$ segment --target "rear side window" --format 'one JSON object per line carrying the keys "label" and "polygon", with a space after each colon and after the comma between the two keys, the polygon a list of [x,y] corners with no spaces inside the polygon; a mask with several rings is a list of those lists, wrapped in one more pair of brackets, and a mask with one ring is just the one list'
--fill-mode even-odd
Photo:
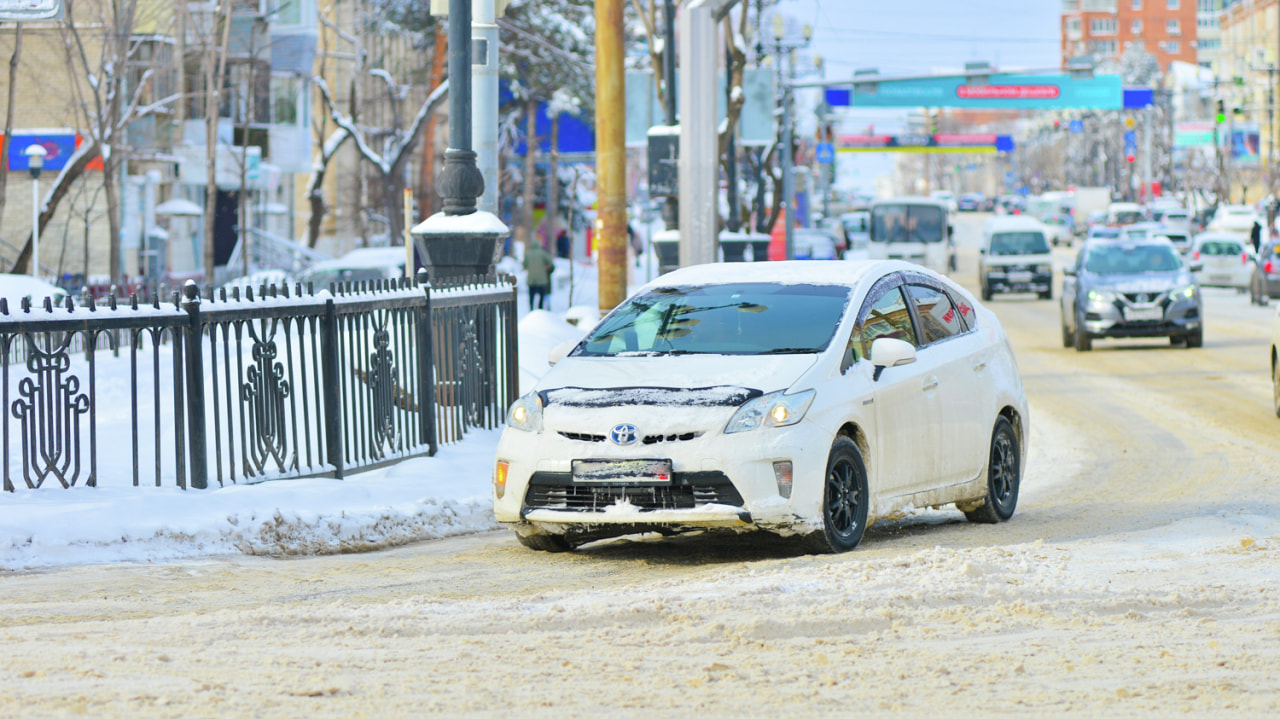
{"label": "rear side window", "polygon": [[1207,241],[1200,245],[1199,250],[1202,255],[1211,256],[1238,256],[1244,252],[1243,246],[1238,243],[1227,241]]}
{"label": "rear side window", "polygon": [[962,333],[964,329],[960,314],[946,294],[931,287],[913,284],[905,286],[913,304],[920,323],[921,345],[927,345]]}

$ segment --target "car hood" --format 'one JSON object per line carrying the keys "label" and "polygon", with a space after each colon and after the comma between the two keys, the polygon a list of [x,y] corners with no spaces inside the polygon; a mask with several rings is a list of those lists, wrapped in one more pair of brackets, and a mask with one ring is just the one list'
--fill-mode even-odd
{"label": "car hood", "polygon": [[714,387],[730,387],[750,389],[765,393],[788,388],[815,363],[818,355],[808,354],[783,355],[698,355],[611,357],[566,357],[549,370],[537,384],[539,392],[567,388],[617,391],[619,401],[640,404],[647,403],[633,392],[622,391],[640,388],[659,388],[683,391]]}
{"label": "car hood", "polygon": [[1193,279],[1190,274],[1184,271],[1172,272],[1105,275],[1089,275],[1083,284],[1089,289],[1102,290],[1123,293],[1159,293],[1192,283]]}

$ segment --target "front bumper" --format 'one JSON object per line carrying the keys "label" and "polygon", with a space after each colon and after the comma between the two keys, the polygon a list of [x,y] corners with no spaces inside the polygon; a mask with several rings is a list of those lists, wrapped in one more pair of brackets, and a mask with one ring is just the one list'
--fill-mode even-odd
{"label": "front bumper", "polygon": [[1052,273],[1020,271],[993,271],[986,272],[985,279],[988,289],[993,293],[1048,292],[1052,285]]}
{"label": "front bumper", "polygon": [[[1165,297],[1154,303],[1135,307],[1121,299],[1108,303],[1091,302],[1087,305],[1083,325],[1088,334],[1097,337],[1128,338],[1169,336],[1192,333],[1202,327],[1202,310],[1199,302],[1194,298],[1184,298],[1176,299]],[[1131,319],[1132,310],[1154,310],[1159,309],[1159,319]]]}
{"label": "front bumper", "polygon": [[[608,442],[583,441],[577,433],[566,436],[549,428],[538,434],[507,428],[500,439],[496,459],[510,463],[502,496],[494,489],[495,518],[520,530],[571,533],[608,532],[608,526],[635,532],[650,528],[674,529],[716,527],[810,531],[820,525],[822,492],[829,446],[835,437],[825,435],[815,425],[803,421],[790,427],[762,429],[726,435],[718,428],[693,439],[642,446],[619,447]],[[671,459],[672,473],[669,483],[575,481],[572,472],[573,459]],[[791,461],[793,482],[789,498],[781,496],[773,464],[778,461]]]}

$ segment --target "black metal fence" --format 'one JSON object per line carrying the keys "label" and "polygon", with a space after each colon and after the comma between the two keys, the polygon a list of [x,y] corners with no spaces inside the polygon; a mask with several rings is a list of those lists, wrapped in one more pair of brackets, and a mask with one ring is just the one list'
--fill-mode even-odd
{"label": "black metal fence", "polygon": [[98,486],[103,466],[131,465],[132,481],[196,488],[269,479],[345,475],[409,457],[435,454],[437,443],[459,441],[469,428],[497,428],[518,391],[515,285],[509,277],[465,277],[431,286],[422,272],[417,279],[344,284],[316,292],[298,285],[204,294],[191,282],[167,302],[96,303],[10,307],[0,299],[0,369],[2,373],[4,490],[13,492],[15,479],[34,489],[54,480],[62,486]]}

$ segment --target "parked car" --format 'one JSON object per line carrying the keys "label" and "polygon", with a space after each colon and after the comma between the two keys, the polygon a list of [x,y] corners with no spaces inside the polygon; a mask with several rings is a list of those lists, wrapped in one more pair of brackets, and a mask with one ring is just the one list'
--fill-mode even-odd
{"label": "parked car", "polygon": [[395,279],[405,276],[406,253],[404,247],[385,247],[383,248],[362,248],[354,250],[337,259],[319,262],[299,274],[296,279],[303,283],[311,282],[317,290],[328,287],[329,283],[390,279]]}
{"label": "parked car", "polygon": [[981,211],[984,207],[985,198],[982,193],[965,193],[958,196],[956,200],[957,210],[963,212],[974,212]]}
{"label": "parked car", "polygon": [[552,367],[529,393],[513,403],[496,451],[493,513],[529,548],[560,552],[596,539],[642,532],[671,533],[703,529],[758,530],[801,536],[815,552],[846,551],[857,546],[867,525],[910,506],[955,504],[970,521],[997,523],[1013,516],[1026,455],[1027,403],[1014,358],[997,316],[948,278],[911,263],[889,260],[833,263],[713,264],[678,269],[648,284],[608,315],[583,339],[551,351]]}
{"label": "parked car", "polygon": [[1202,233],[1195,238],[1190,253],[1192,262],[1201,264],[1203,268],[1194,275],[1201,286],[1236,288],[1242,294],[1247,291],[1253,276],[1256,260],[1252,249],[1235,233]]}
{"label": "parked car", "polygon": [[989,300],[997,293],[1035,292],[1042,299],[1051,299],[1053,253],[1046,238],[1046,226],[1030,217],[1020,216],[1004,216],[991,218],[984,226],[982,244],[979,251],[979,282],[983,300]]}
{"label": "parked car", "polygon": [[1076,264],[1065,268],[1061,304],[1063,346],[1089,351],[1095,338],[1169,337],[1172,342],[1185,342],[1188,347],[1200,347],[1203,342],[1203,310],[1200,289],[1193,273],[1202,269],[1198,263],[1187,263],[1171,244],[1161,239],[1137,241],[1088,241],[1078,254]]}
{"label": "parked car", "polygon": [[1251,302],[1255,304],[1264,305],[1268,304],[1270,300],[1280,297],[1280,239],[1269,239],[1262,243],[1258,252],[1254,270],[1249,287]]}
{"label": "parked car", "polygon": [[838,253],[837,248],[839,244],[838,238],[830,231],[821,229],[796,228],[793,235],[793,257],[797,260],[832,260],[837,259]]}

